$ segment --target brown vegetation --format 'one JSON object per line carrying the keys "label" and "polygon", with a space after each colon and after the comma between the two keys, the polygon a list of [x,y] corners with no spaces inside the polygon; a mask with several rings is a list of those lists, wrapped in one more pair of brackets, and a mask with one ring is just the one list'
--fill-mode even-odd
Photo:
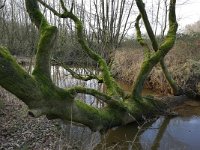
{"label": "brown vegetation", "polygon": [[[191,96],[195,98],[199,98],[200,91],[200,87],[199,83],[200,79],[200,58],[199,35],[193,36],[188,35],[184,35],[178,38],[174,47],[168,54],[165,59],[167,65],[174,78],[177,82],[178,85],[182,87],[185,91],[187,93]],[[119,49],[115,52],[114,57],[114,62],[112,66],[112,70],[114,75],[119,79],[129,84],[132,84],[136,77],[140,68],[143,58],[143,53],[142,49],[127,48],[129,49]],[[156,91],[165,94],[171,94],[172,92],[170,87],[161,69],[160,65],[157,65],[152,71],[149,77],[145,83],[145,87]]]}

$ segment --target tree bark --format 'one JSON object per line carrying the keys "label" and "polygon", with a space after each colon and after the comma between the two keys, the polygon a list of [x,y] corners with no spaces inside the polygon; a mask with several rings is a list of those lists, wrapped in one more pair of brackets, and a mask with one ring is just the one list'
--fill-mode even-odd
{"label": "tree bark", "polygon": [[173,93],[175,96],[183,94],[183,92],[181,88],[177,85],[175,80],[173,78],[170,72],[169,72],[167,67],[165,63],[164,64],[164,59],[161,59],[160,61],[160,65],[162,69],[166,79],[168,82],[171,88]]}
{"label": "tree bark", "polygon": [[[152,47],[155,52],[157,52],[159,49],[160,48],[156,39],[156,37],[153,31],[146,12],[144,2],[143,4],[142,0],[137,0],[139,1],[136,1],[137,6],[139,6],[140,13],[141,14],[137,17],[135,26],[137,35],[137,39],[141,46],[144,47],[145,51],[144,52],[145,61],[150,59],[151,52],[151,48],[148,45],[144,40],[142,37],[140,29],[139,24],[140,19],[142,18],[146,29],[149,37],[152,44]],[[182,94],[182,90],[181,89],[176,83],[173,79],[165,64],[164,60],[164,56],[162,56],[162,57],[160,60],[160,65],[163,72],[172,90],[174,95],[180,95]],[[171,4],[172,6],[172,2],[171,1],[170,9],[172,9]],[[169,17],[168,21],[169,19],[169,23],[170,22],[170,18]],[[140,75],[142,78],[141,74],[140,72]],[[150,73],[149,71],[148,75]]]}
{"label": "tree bark", "polygon": [[[147,16],[146,11],[144,7],[144,2],[143,4],[142,0],[136,0],[136,3],[139,9],[140,13],[141,16],[144,22],[145,26],[146,29],[152,43],[152,46],[155,51],[156,49],[155,53],[147,55],[147,56],[142,64],[141,69],[134,85],[132,93],[132,98],[134,99],[138,99],[136,98],[141,97],[141,95],[144,83],[148,76],[151,71],[156,64],[161,61],[173,46],[175,42],[176,38],[176,34],[178,26],[177,22],[176,21],[176,17],[175,8],[176,0],[170,0],[169,16],[168,21],[169,19],[169,29],[167,35],[164,40],[162,44],[159,47],[158,45],[152,29]],[[141,33],[139,28],[137,28],[138,27],[137,23],[138,24],[140,18],[138,17],[136,21],[136,25],[137,34],[139,34],[138,37],[140,42],[144,42],[143,41],[141,38]]]}

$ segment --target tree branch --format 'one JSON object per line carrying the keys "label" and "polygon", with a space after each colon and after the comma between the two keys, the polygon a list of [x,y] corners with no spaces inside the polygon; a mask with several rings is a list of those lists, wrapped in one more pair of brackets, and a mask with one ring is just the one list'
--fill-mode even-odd
{"label": "tree branch", "polygon": [[0,6],[0,10],[1,9],[5,6],[6,0],[4,0],[3,4]]}
{"label": "tree branch", "polygon": [[68,13],[68,12],[67,8],[66,8],[63,0],[60,0],[60,3],[62,8],[64,12]]}
{"label": "tree branch", "polygon": [[[120,114],[113,111],[108,108],[104,110],[105,109],[98,109],[88,105],[78,100],[74,101],[74,95],[76,91],[70,90],[69,91],[54,87],[43,87],[47,85],[45,85],[41,82],[37,81],[24,70],[21,66],[17,64],[16,60],[11,56],[8,50],[4,47],[0,47],[0,84],[1,86],[15,95],[27,105],[30,109],[29,114],[34,117],[38,117],[42,115],[46,115],[50,119],[54,119],[59,118],[65,121],[72,121],[80,123],[85,125],[89,127],[94,131],[107,129],[108,128],[119,125],[121,124],[121,120],[119,116]],[[106,101],[112,101],[105,95],[98,92],[97,97],[105,100],[105,102],[107,97],[109,99]],[[77,89],[80,93],[86,90]],[[88,93],[93,92],[92,90]]]}
{"label": "tree branch", "polygon": [[103,83],[103,80],[100,76],[92,74],[83,75],[79,74],[74,71],[68,66],[63,63],[58,61],[54,59],[53,61],[54,61],[58,64],[60,65],[72,75],[73,78],[74,76],[74,78],[79,80],[88,81],[94,79],[98,81],[99,83]]}
{"label": "tree branch", "polygon": [[147,32],[152,44],[153,49],[156,51],[158,50],[158,44],[155,36],[150,23],[145,9],[145,5],[142,0],[136,0],[136,3],[139,10],[145,26]]}
{"label": "tree branch", "polygon": [[166,78],[169,84],[172,89],[173,94],[176,96],[183,94],[183,90],[178,86],[176,82],[173,78],[169,71],[168,70],[168,69],[165,63],[164,62],[164,58],[160,60],[160,64]]}
{"label": "tree branch", "polygon": [[[121,96],[125,95],[123,91],[119,86],[111,75],[108,67],[105,60],[98,54],[92,49],[89,47],[84,37],[83,31],[83,27],[82,23],[78,18],[78,17],[73,14],[74,13],[68,11],[66,7],[64,6],[64,2],[61,0],[61,5],[63,9],[64,13],[60,15],[57,15],[57,13],[54,14],[61,18],[69,18],[73,20],[75,24],[77,31],[78,40],[83,49],[89,56],[91,58],[97,62],[98,62],[99,66],[102,71],[102,74],[103,80],[107,88],[107,93],[110,95],[117,95],[121,97]],[[51,7],[47,7],[48,9]],[[44,5],[45,7],[47,6],[45,5]],[[42,2],[41,4],[43,4]]]}
{"label": "tree branch", "polygon": [[61,14],[52,7],[43,1],[41,0],[36,0],[39,2],[45,7],[49,9],[51,11],[57,16],[61,16]]}
{"label": "tree branch", "polygon": [[75,95],[79,93],[92,95],[93,96],[102,101],[106,103],[110,106],[118,106],[120,108],[121,106],[121,109],[123,105],[120,101],[116,100],[109,96],[94,89],[81,87],[79,86],[75,86],[77,87],[74,87],[66,90],[68,91],[72,94]]}
{"label": "tree branch", "polygon": [[[164,58],[160,60],[160,65],[165,76],[169,84],[173,91],[174,96],[175,95],[178,95],[182,94],[182,91],[180,87],[179,88],[169,72],[166,65],[165,66]],[[135,27],[136,29],[137,39],[141,46],[144,47],[145,50],[144,55],[146,56],[144,56],[146,60],[150,59],[150,49],[148,45],[144,40],[141,35],[141,33],[139,25],[140,15],[139,15],[136,20]]]}
{"label": "tree branch", "polygon": [[150,49],[148,45],[144,40],[142,37],[141,30],[140,29],[139,22],[141,18],[141,15],[138,15],[136,19],[135,26],[136,32],[137,40],[142,47],[144,47],[144,57],[147,61],[150,57]]}
{"label": "tree branch", "polygon": [[50,26],[46,19],[42,14],[40,11],[38,4],[36,0],[26,0],[26,6],[27,12],[28,12],[32,22],[34,23],[40,32],[40,37],[37,48],[36,61],[35,67],[34,68],[33,75],[34,75],[39,78],[43,77],[51,81],[51,74],[50,72],[51,68],[50,63],[50,59],[51,53],[53,49],[57,33],[57,28],[53,26]]}
{"label": "tree branch", "polygon": [[79,80],[88,81],[94,79],[98,81],[98,83],[103,83],[103,79],[102,78],[97,76],[97,75],[92,74],[86,75],[82,75],[77,73],[67,66],[62,64],[61,66],[71,74],[73,78],[74,76],[74,78]]}
{"label": "tree branch", "polygon": [[169,15],[169,19],[168,17],[169,23],[169,29],[167,34],[164,40],[161,44],[161,46],[160,46],[158,51],[153,55],[155,56],[152,56],[152,59],[156,59],[154,58],[157,57],[164,58],[164,57],[174,45],[174,44],[176,40],[176,34],[178,27],[178,25],[176,19],[176,15],[175,10],[176,0],[170,0]]}
{"label": "tree branch", "polygon": [[[34,78],[29,75],[21,66],[17,64],[16,60],[12,57],[8,50],[4,47],[0,47],[0,84],[1,86],[15,95],[25,103],[31,108],[39,107],[40,105],[39,101],[42,99],[42,94],[37,83],[34,79]],[[37,105],[32,105],[35,103]]]}
{"label": "tree branch", "polygon": [[[147,61],[144,61],[141,67],[141,69],[135,83],[133,87],[132,95],[132,99],[141,99],[141,94],[145,80],[146,80],[149,74],[155,65],[165,57],[165,56],[173,46],[175,42],[176,38],[176,34],[178,26],[176,20],[175,5],[176,7],[176,0],[170,0],[169,19],[169,28],[168,33],[164,41],[156,52],[153,54],[151,56]],[[136,0],[137,4],[138,7],[143,18],[143,20],[147,17],[146,14],[142,0]],[[146,22],[147,24],[145,27],[146,28],[150,28],[150,26],[148,24],[149,22],[147,21],[143,21]],[[149,31],[151,31],[150,29]],[[155,44],[154,46],[156,46]],[[148,29],[147,30],[148,32]]]}

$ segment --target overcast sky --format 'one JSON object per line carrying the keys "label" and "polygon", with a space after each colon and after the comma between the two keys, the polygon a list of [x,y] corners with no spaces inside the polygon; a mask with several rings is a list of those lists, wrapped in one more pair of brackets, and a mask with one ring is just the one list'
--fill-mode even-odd
{"label": "overcast sky", "polygon": [[199,19],[200,21],[200,0],[177,0],[177,17],[179,25],[179,29],[183,29],[187,24],[191,24],[198,21]]}

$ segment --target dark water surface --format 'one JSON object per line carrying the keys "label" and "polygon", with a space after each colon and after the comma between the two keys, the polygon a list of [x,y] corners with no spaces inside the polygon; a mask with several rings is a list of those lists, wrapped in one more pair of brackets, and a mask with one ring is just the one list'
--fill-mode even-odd
{"label": "dark water surface", "polygon": [[[183,114],[179,114],[182,115],[177,117],[171,118],[161,116],[156,120],[152,122],[144,123],[135,123],[120,127],[114,130],[110,130],[107,135],[102,138],[102,142],[97,147],[97,149],[107,148],[108,149],[122,149],[126,150],[133,149],[141,149],[148,150],[153,149],[158,150],[156,149],[163,150],[199,150],[200,148],[200,110],[200,103],[196,102],[199,106],[190,106],[186,104],[181,108],[189,109],[191,114],[186,116]],[[196,111],[198,107],[199,111]],[[192,111],[193,113],[195,115],[192,115]],[[195,107],[195,109],[192,108]]]}
{"label": "dark water surface", "polygon": [[[169,118],[162,116],[159,117],[153,121],[148,121],[140,123],[139,122],[131,124],[125,126],[110,130],[107,134],[102,137],[102,141],[99,143],[95,149],[99,150],[104,149],[111,149],[116,150],[121,149],[125,150],[140,149],[148,150],[152,149],[167,150],[200,150],[200,101],[191,101],[186,102],[182,105],[176,108],[175,111],[179,113],[179,117]],[[96,80],[91,80],[86,82],[74,79],[71,76],[67,71],[58,66],[58,67],[54,66],[52,73],[52,77],[56,84],[61,87],[71,87],[78,84],[79,85],[100,90],[103,91],[104,89],[103,85],[98,83]],[[80,99],[81,97],[87,103],[99,107],[105,105],[95,100],[95,98],[89,95],[80,95]],[[93,73],[94,74],[97,72],[93,71],[88,71],[80,68],[78,69],[75,68],[74,71],[78,72],[81,74]],[[145,90],[143,94],[146,95],[152,94],[153,91]],[[122,84],[122,86],[125,90],[129,90],[130,86]]]}

